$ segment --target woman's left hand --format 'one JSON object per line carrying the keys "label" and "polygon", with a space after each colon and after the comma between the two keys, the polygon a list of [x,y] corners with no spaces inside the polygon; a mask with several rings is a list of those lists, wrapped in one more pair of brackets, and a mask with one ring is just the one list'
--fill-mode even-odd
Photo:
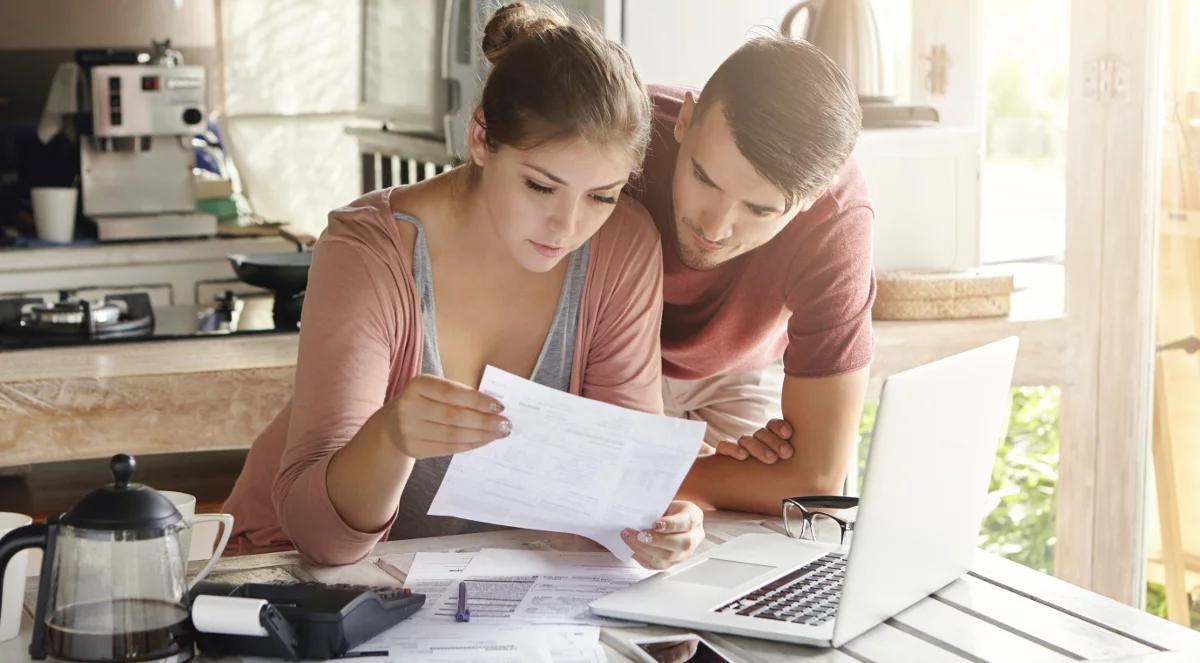
{"label": "woman's left hand", "polygon": [[660,570],[670,567],[690,557],[705,537],[703,525],[703,511],[693,502],[677,500],[671,502],[664,515],[648,530],[625,529],[622,533],[622,539],[634,552],[634,559],[645,568]]}

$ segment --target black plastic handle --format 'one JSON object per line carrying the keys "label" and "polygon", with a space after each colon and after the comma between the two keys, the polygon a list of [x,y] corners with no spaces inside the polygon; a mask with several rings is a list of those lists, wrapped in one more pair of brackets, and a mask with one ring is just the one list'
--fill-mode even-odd
{"label": "black plastic handle", "polygon": [[[45,550],[47,545],[49,528],[46,524],[37,523],[21,527],[13,530],[0,539],[0,580],[3,578],[9,562],[17,553],[29,548],[41,548]],[[0,605],[3,605],[3,582],[0,581]],[[24,587],[23,581],[20,586]]]}
{"label": "black plastic handle", "polygon": [[126,454],[116,454],[110,460],[110,468],[114,478],[114,486],[119,489],[124,489],[128,488],[131,482],[133,474],[136,468],[136,460],[133,456]]}

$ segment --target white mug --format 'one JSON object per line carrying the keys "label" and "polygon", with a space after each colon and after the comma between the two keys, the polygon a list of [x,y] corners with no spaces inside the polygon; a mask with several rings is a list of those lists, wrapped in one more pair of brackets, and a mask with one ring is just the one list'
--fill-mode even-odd
{"label": "white mug", "polygon": [[35,224],[39,238],[49,241],[63,243],[70,242],[74,236],[78,190],[73,187],[32,187],[31,195]]}
{"label": "white mug", "polygon": [[[3,578],[3,599],[0,608],[0,642],[9,640],[17,636],[20,630],[26,584],[26,572],[29,555],[29,550],[23,550],[15,555],[9,562]],[[15,529],[31,524],[33,520],[29,515],[7,512],[0,512],[0,538]]]}
{"label": "white mug", "polygon": [[[189,584],[189,588],[193,586],[207,575],[219,560],[231,535],[234,518],[229,514],[195,514],[196,498],[192,495],[177,491],[161,490],[157,491],[170,500],[190,526],[180,537],[181,546],[189,561],[196,560],[209,559],[209,561]],[[192,534],[196,525],[205,522],[216,522],[221,527],[215,550],[212,544],[213,538],[202,536],[192,542]]]}

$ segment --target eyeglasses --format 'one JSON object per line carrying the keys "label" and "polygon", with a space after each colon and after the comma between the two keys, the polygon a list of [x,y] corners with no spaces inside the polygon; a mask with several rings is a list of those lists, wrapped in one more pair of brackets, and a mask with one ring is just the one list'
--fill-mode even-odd
{"label": "eyeglasses", "polygon": [[854,530],[854,522],[814,509],[846,509],[856,507],[860,501],[857,497],[835,496],[803,496],[783,499],[783,520],[786,533],[794,538],[826,542],[832,542],[836,540],[839,545],[845,542],[846,533]]}

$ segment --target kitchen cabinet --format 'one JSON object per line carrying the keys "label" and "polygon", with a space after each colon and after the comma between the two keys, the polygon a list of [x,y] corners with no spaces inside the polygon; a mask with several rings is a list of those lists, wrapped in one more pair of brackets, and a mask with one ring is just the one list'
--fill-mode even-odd
{"label": "kitchen cabinet", "polygon": [[912,128],[868,129],[862,131],[853,153],[864,174],[875,213],[873,256],[877,271],[922,270],[953,271],[977,267],[980,263],[980,193],[981,135],[975,130],[935,126]]}

